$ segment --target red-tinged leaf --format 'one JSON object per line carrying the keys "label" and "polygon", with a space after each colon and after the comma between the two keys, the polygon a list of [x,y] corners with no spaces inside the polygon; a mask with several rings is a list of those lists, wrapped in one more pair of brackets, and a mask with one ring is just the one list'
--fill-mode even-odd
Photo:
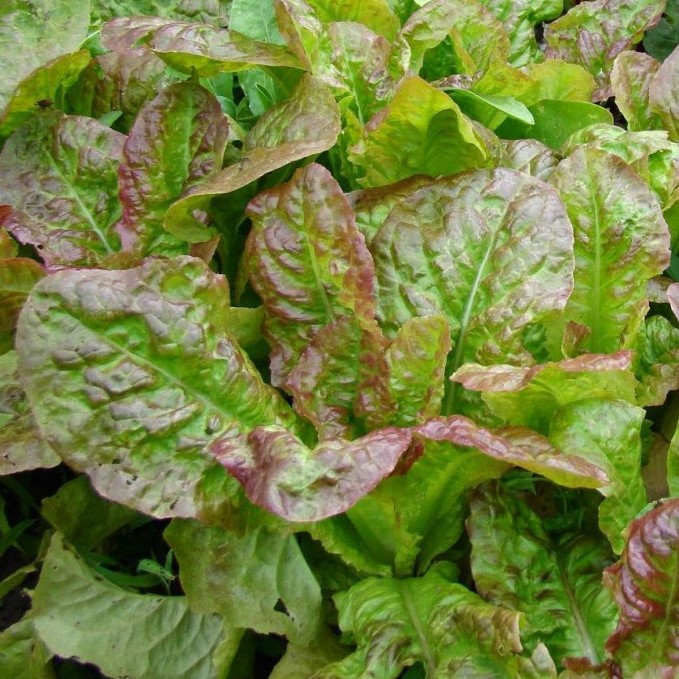
{"label": "red-tinged leaf", "polygon": [[659,67],[653,78],[649,87],[649,101],[651,111],[659,117],[662,122],[662,127],[667,130],[672,141],[679,141],[679,107],[677,103],[677,90],[679,86],[679,47],[677,47]]}
{"label": "red-tinged leaf", "polygon": [[201,180],[220,169],[228,135],[228,123],[216,98],[205,89],[191,82],[172,84],[145,106],[138,115],[123,149],[123,161],[119,169],[120,196],[123,209],[123,225],[131,242],[126,246],[142,256],[182,254],[187,250],[187,245],[164,230],[163,221],[169,206],[184,192]]}
{"label": "red-tinged leaf", "polygon": [[139,42],[157,29],[171,22],[167,19],[156,16],[133,16],[113,19],[105,23],[101,31],[101,40],[104,47],[116,52],[124,52],[138,46]]}
{"label": "red-tinged leaf", "polygon": [[385,350],[388,343],[375,323],[369,325],[350,317],[344,317],[318,331],[304,351],[288,377],[286,388],[293,395],[295,409],[314,424],[321,438],[352,438],[364,432],[387,424],[390,416],[396,408],[390,397],[387,379],[389,370],[385,356]]}
{"label": "red-tinged leaf", "polygon": [[373,320],[375,315],[374,282],[374,265],[364,239],[357,229],[352,211],[340,187],[325,168],[315,164],[297,172],[290,182],[264,192],[251,201],[247,211],[254,224],[245,249],[251,283],[263,302],[266,313],[265,333],[272,347],[271,367],[273,385],[282,386],[304,350],[319,329],[345,316],[350,316],[366,322]]}
{"label": "red-tinged leaf", "polygon": [[414,433],[435,441],[446,441],[456,445],[473,448],[486,455],[544,476],[558,484],[570,487],[596,488],[604,486],[608,483],[608,478],[602,469],[587,461],[577,457],[563,454],[552,446],[546,438],[529,429],[521,427],[509,427],[493,430],[478,426],[471,419],[461,416],[435,418],[413,429]]}
{"label": "red-tinged leaf", "polygon": [[679,283],[673,283],[668,287],[666,292],[668,301],[673,312],[675,316],[675,318],[679,319]]}
{"label": "red-tinged leaf", "polygon": [[617,106],[627,121],[630,130],[658,129],[663,127],[659,117],[652,112],[649,100],[649,89],[655,75],[661,63],[649,55],[632,51],[625,51],[618,55],[615,60],[611,74],[611,86]]}
{"label": "red-tinged leaf", "polygon": [[296,522],[317,521],[346,511],[390,473],[411,442],[411,432],[407,429],[390,428],[376,431],[354,441],[335,439],[324,441],[311,450],[285,428],[272,425],[257,427],[247,436],[247,440],[226,438],[215,441],[211,448],[214,455],[243,486],[248,497],[252,502],[289,521]]}
{"label": "red-tinged leaf", "polygon": [[625,676],[633,676],[634,672],[652,668],[654,677],[673,677],[679,664],[679,592],[677,585],[679,566],[679,499],[672,499],[653,509],[630,524],[626,546],[620,561],[605,571],[604,582],[613,594],[620,610],[618,625],[605,647],[622,667]]}
{"label": "red-tinged leaf", "polygon": [[58,112],[51,112],[34,118],[18,130],[6,143],[0,155],[0,202],[11,204],[15,210],[4,220],[4,225],[20,242],[35,245],[47,265],[93,265],[120,250],[120,241],[116,226],[121,214],[117,193],[117,169],[121,159],[125,136],[92,119],[78,116],[64,116]]}

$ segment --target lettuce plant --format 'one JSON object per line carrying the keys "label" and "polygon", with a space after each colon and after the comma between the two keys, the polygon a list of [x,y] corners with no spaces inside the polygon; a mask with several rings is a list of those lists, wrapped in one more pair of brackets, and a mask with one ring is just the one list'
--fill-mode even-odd
{"label": "lettuce plant", "polygon": [[[89,675],[88,664],[111,679],[226,678],[620,677],[675,676],[679,662],[676,573],[679,550],[679,317],[679,47],[668,28],[676,19],[676,3],[653,0],[528,1],[463,0],[247,0],[159,3],[142,0],[17,0],[0,11],[0,43],[7,55],[0,81],[0,475],[8,496],[0,504],[0,554],[24,554],[0,583],[0,598],[26,590],[26,610],[0,633],[0,666],[4,674],[32,679]],[[50,493],[38,489],[38,478],[50,479]]]}

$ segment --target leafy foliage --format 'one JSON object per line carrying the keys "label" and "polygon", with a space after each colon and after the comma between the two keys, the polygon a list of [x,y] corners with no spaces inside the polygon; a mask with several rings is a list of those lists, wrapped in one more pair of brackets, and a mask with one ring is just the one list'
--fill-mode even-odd
{"label": "leafy foliage", "polygon": [[35,679],[200,677],[228,679],[490,677],[539,678],[675,676],[679,664],[676,589],[679,468],[679,147],[677,4],[674,0],[179,0],[7,0],[0,12],[0,358],[0,674]]}

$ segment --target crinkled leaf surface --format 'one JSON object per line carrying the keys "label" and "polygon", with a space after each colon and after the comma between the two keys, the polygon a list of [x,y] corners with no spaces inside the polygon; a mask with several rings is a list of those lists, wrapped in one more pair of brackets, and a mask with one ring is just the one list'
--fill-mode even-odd
{"label": "crinkled leaf surface", "polygon": [[500,483],[488,483],[473,494],[467,528],[472,546],[471,567],[478,593],[489,603],[522,612],[525,616],[523,640],[530,650],[541,640],[547,645],[557,666],[565,656],[585,657],[595,664],[603,660],[604,642],[615,626],[616,612],[613,599],[601,584],[602,570],[611,563],[610,553],[605,544],[585,535],[565,535],[557,539],[552,538],[543,527],[541,518],[514,492],[508,492]]}
{"label": "crinkled leaf surface", "polygon": [[355,317],[367,323],[375,317],[374,266],[363,237],[357,229],[352,211],[340,187],[325,168],[314,164],[296,173],[290,182],[259,194],[248,206],[248,214],[254,223],[246,247],[251,284],[262,299],[266,315],[264,329],[272,348],[272,381],[274,385],[282,385],[316,332],[321,328],[345,316]]}
{"label": "crinkled leaf surface", "polygon": [[615,97],[616,104],[628,123],[629,129],[633,130],[656,129],[661,128],[662,124],[659,118],[651,109],[649,99],[649,91],[651,83],[660,66],[659,62],[649,55],[632,51],[625,51],[618,55],[614,63],[611,75],[611,84],[612,92]]}
{"label": "crinkled leaf surface", "polygon": [[241,536],[217,527],[208,527],[191,520],[174,520],[163,534],[176,555],[180,569],[180,578],[191,610],[201,614],[217,613],[222,616],[228,628],[250,628],[262,634],[280,634],[301,645],[310,644],[318,633],[321,620],[321,590],[299,548],[294,535],[276,533],[264,527],[252,527]]}
{"label": "crinkled leaf surface", "polygon": [[587,326],[591,332],[580,344],[580,350],[598,353],[609,353],[632,345],[648,308],[646,288],[642,282],[660,274],[669,263],[669,232],[656,198],[645,183],[620,159],[598,149],[579,147],[559,165],[551,180],[563,199],[574,228],[575,240],[575,286],[562,318]]}
{"label": "crinkled leaf surface", "polygon": [[589,102],[596,86],[593,76],[581,66],[559,59],[548,59],[539,63],[528,64],[525,69],[526,73],[536,82],[536,87],[532,94],[538,100],[578,101]]}
{"label": "crinkled leaf surface", "polygon": [[345,633],[351,633],[359,649],[344,660],[315,674],[313,679],[336,679],[361,676],[373,676],[387,679],[399,677],[403,669],[417,662],[421,662],[429,676],[465,676],[470,677],[497,676],[518,677],[519,654],[522,649],[519,633],[520,613],[490,605],[461,585],[447,579],[447,563],[420,578],[398,579],[388,578],[363,580],[348,591],[335,597],[340,614],[339,623]]}
{"label": "crinkled leaf surface", "polygon": [[670,391],[679,389],[679,329],[675,328],[667,319],[661,316],[652,316],[646,320],[640,340],[641,344],[640,357],[637,373],[641,384],[639,390],[639,404],[646,406],[663,405]]}
{"label": "crinkled leaf surface", "polygon": [[315,672],[347,655],[347,648],[338,644],[334,637],[329,637],[308,647],[303,647],[292,644],[287,645],[285,653],[272,672],[269,679],[297,679],[302,675],[310,678]]}
{"label": "crinkled leaf surface", "polygon": [[12,205],[14,209],[4,222],[5,227],[21,242],[35,245],[46,263],[52,265],[92,265],[120,250],[120,239],[115,226],[121,214],[117,193],[117,173],[125,137],[93,119],[79,116],[67,116],[54,112],[37,116],[20,128],[6,143],[0,155],[0,172],[3,178],[0,188],[0,201]]}
{"label": "crinkled leaf surface", "polygon": [[394,40],[400,27],[400,22],[391,9],[388,0],[309,0],[309,4],[313,7],[319,19],[326,24],[333,22],[350,22],[360,24],[389,40]]}
{"label": "crinkled leaf surface", "polygon": [[331,92],[323,83],[314,78],[305,76],[300,81],[290,99],[274,107],[265,113],[251,131],[245,143],[245,150],[241,159],[205,181],[191,188],[187,194],[172,205],[165,218],[165,227],[173,234],[183,239],[195,242],[206,241],[213,233],[204,227],[204,211],[214,196],[230,193],[247,185],[266,174],[293,162],[326,151],[334,145],[341,130],[339,111]]}
{"label": "crinkled leaf surface", "polygon": [[11,130],[5,129],[7,109],[19,85],[36,70],[41,68],[45,64],[63,55],[77,51],[81,43],[87,36],[89,24],[89,2],[85,0],[24,0],[20,5],[8,6],[0,16],[0,50],[3,55],[3,67],[0,76],[0,127],[5,135]]}
{"label": "crinkled leaf surface", "polygon": [[566,60],[583,66],[595,77],[598,87],[593,96],[596,102],[610,97],[610,73],[616,56],[639,42],[645,31],[659,21],[665,6],[665,0],[594,0],[574,6],[562,17],[548,25],[545,31],[545,40],[547,44],[547,56]]}
{"label": "crinkled leaf surface", "polygon": [[608,355],[585,354],[575,358],[528,367],[502,365],[486,366],[470,363],[464,365],[452,376],[453,380],[460,383],[467,389],[481,392],[492,413],[509,424],[527,426],[547,434],[552,416],[561,406],[590,397],[623,399],[635,404],[638,384],[632,372],[632,354],[627,350]]}
{"label": "crinkled leaf surface", "polygon": [[51,661],[51,654],[37,637],[30,614],[18,621],[0,633],[0,667],[15,679],[56,679]]}
{"label": "crinkled leaf surface", "polygon": [[469,120],[449,97],[420,78],[413,77],[404,81],[394,95],[388,106],[370,120],[364,128],[363,139],[351,150],[350,161],[359,166],[364,174],[361,182],[364,187],[380,186],[423,173],[432,177],[455,174],[464,170],[490,165],[489,151]]}
{"label": "crinkled leaf surface", "polygon": [[265,385],[245,354],[225,331],[229,294],[225,279],[212,273],[202,261],[191,258],[177,258],[169,261],[151,260],[137,268],[121,271],[81,270],[62,271],[46,278],[34,289],[19,319],[18,338],[20,372],[34,413],[44,435],[69,465],[88,474],[99,494],[155,516],[195,516],[199,510],[199,485],[204,474],[219,472],[205,447],[218,436],[236,435],[262,423],[284,422],[293,427],[292,413],[275,391]]}
{"label": "crinkled leaf surface", "polygon": [[507,141],[504,146],[506,156],[505,167],[520,171],[543,181],[548,181],[552,173],[558,164],[560,158],[555,151],[537,140],[529,139]]}
{"label": "crinkled leaf surface", "polygon": [[625,548],[620,561],[606,571],[604,582],[613,593],[620,612],[617,628],[606,644],[606,648],[622,666],[625,674],[643,670],[652,665],[656,666],[657,676],[671,676],[679,663],[679,640],[677,635],[679,608],[677,582],[679,551],[679,500],[673,499],[646,513],[631,524]]}
{"label": "crinkled leaf surface", "polygon": [[509,34],[511,47],[509,61],[515,66],[523,66],[530,62],[539,60],[540,56],[535,34],[535,24],[557,18],[563,10],[563,0],[479,0],[483,5],[489,8],[494,15],[502,22]]}
{"label": "crinkled leaf surface", "polygon": [[296,522],[317,521],[344,512],[390,473],[411,442],[411,432],[407,429],[389,428],[375,431],[353,441],[336,438],[323,440],[312,450],[282,426],[270,425],[257,427],[247,437],[247,447],[241,442],[232,443],[228,438],[215,441],[212,447],[213,454],[243,485],[248,498],[254,503],[289,521]]}
{"label": "crinkled leaf surface", "polygon": [[230,5],[230,11],[228,21],[228,25],[230,29],[250,38],[268,43],[285,44],[277,25],[273,0],[231,0]]}
{"label": "crinkled leaf surface", "polygon": [[120,196],[123,209],[122,217],[124,228],[130,232],[126,235],[132,242],[127,246],[143,255],[163,255],[184,254],[187,246],[163,230],[163,221],[168,208],[184,191],[221,168],[228,132],[228,124],[214,95],[191,81],[169,86],[143,108],[137,117],[123,148],[123,160],[119,169]]}
{"label": "crinkled leaf surface", "polygon": [[599,524],[602,531],[608,538],[616,553],[620,553],[624,547],[623,530],[647,502],[646,492],[641,475],[641,428],[645,415],[643,409],[620,400],[592,398],[568,404],[557,412],[551,424],[550,441],[564,453],[580,457],[591,462],[604,470],[611,483],[600,491],[607,497],[599,506]]}
{"label": "crinkled leaf surface", "polygon": [[[451,374],[467,361],[494,363],[502,360],[521,364],[534,362],[522,342],[522,331],[563,308],[571,290],[572,230],[559,197],[542,182],[517,171],[498,169],[472,172],[432,183],[396,205],[372,242],[378,281],[378,315],[387,335],[392,337],[405,322],[416,316],[443,315],[450,324],[453,349],[448,361],[447,374]],[[458,408],[458,387],[448,388],[442,412],[449,415]]]}
{"label": "crinkled leaf surface", "polygon": [[678,46],[660,66],[654,76],[649,87],[649,102],[651,111],[656,114],[661,121],[663,128],[668,131],[670,139],[674,141],[679,141],[679,106],[676,99],[676,93],[679,86],[679,48]]}
{"label": "crinkled leaf surface", "polygon": [[228,632],[218,615],[198,615],[189,608],[186,597],[171,597],[131,593],[94,576],[74,550],[66,545],[61,535],[57,533],[52,539],[33,598],[33,622],[40,638],[52,652],[63,657],[74,657],[83,662],[93,663],[113,679],[132,677],[136,679],[179,678],[189,675],[198,679],[219,679],[228,667],[223,649],[228,646],[234,654],[241,634]]}
{"label": "crinkled leaf surface", "polygon": [[203,77],[211,77],[222,71],[232,72],[263,65],[304,69],[303,63],[285,46],[257,41],[236,32],[203,24],[183,22],[168,22],[154,30],[148,42],[150,48],[169,65],[183,72],[190,73],[194,72]]}
{"label": "crinkled leaf surface", "polygon": [[25,393],[20,384],[17,369],[17,358],[15,350],[0,355],[0,476],[38,468],[50,468],[59,464],[60,460],[53,448],[44,440],[37,426],[26,399]]}
{"label": "crinkled leaf surface", "polygon": [[175,3],[167,3],[162,0],[91,0],[92,10],[92,22],[96,24],[97,20],[102,22],[114,17],[143,15],[159,17],[165,17],[182,20],[200,21],[220,26],[224,25],[228,22],[231,3],[227,0],[181,0]]}

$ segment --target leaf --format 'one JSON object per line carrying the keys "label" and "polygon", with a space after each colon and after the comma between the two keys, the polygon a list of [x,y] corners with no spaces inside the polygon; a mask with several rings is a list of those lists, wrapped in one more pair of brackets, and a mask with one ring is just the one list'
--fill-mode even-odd
{"label": "leaf", "polygon": [[42,642],[37,637],[29,614],[0,633],[0,667],[16,679],[56,679],[51,662],[51,655]]}
{"label": "leaf", "polygon": [[390,8],[390,3],[386,0],[344,0],[332,2],[328,0],[309,0],[309,4],[313,7],[320,21],[327,25],[333,22],[350,22],[360,24],[389,40],[394,40],[400,27],[400,22]]}
{"label": "leaf", "polygon": [[335,596],[340,613],[339,624],[343,631],[352,635],[358,646],[357,651],[342,661],[315,674],[313,679],[334,679],[362,676],[373,676],[388,679],[399,677],[403,669],[417,662],[422,663],[428,676],[466,676],[471,677],[494,676],[519,677],[519,654],[522,649],[519,633],[519,613],[490,605],[461,585],[447,579],[448,564],[444,563],[420,578],[371,578],[361,581],[347,592]]}
{"label": "leaf", "polygon": [[[469,90],[454,88],[445,88],[467,114],[485,124],[491,129],[498,127],[499,121],[508,118],[513,119],[528,125],[534,125],[535,120],[529,109],[514,97],[489,95],[479,93]],[[497,112],[504,115],[498,117]]]}
{"label": "leaf", "polygon": [[299,360],[288,376],[285,387],[293,395],[295,410],[313,424],[321,439],[337,437],[351,439],[373,429],[391,424],[391,416],[397,405],[392,401],[388,382],[389,368],[384,354],[387,343],[376,323],[368,324],[345,316],[317,331],[301,355]]}
{"label": "leaf", "polygon": [[679,329],[675,328],[668,320],[661,316],[652,316],[645,321],[640,340],[641,344],[640,357],[637,373],[641,384],[638,397],[640,405],[647,406],[663,405],[668,397],[669,392],[679,388]]}
{"label": "leaf", "polygon": [[371,432],[353,442],[337,438],[323,440],[312,450],[284,427],[272,425],[257,427],[247,436],[247,448],[226,438],[216,440],[212,447],[213,454],[244,487],[248,498],[255,504],[291,522],[304,522],[317,521],[344,512],[392,472],[399,458],[410,445],[411,433],[406,429],[389,428]]}
{"label": "leaf", "polygon": [[9,351],[14,345],[14,333],[17,318],[25,300],[33,286],[45,275],[41,266],[35,261],[21,257],[0,258],[0,307],[3,311],[0,321],[0,352]]}
{"label": "leaf", "polygon": [[321,620],[321,590],[307,564],[293,535],[276,533],[264,527],[251,528],[241,536],[218,527],[208,527],[191,520],[174,520],[163,534],[176,556],[180,567],[179,575],[191,610],[202,615],[218,613],[230,628],[252,629],[261,634],[280,634],[301,645],[311,643],[318,633]]}
{"label": "leaf", "polygon": [[178,70],[188,73],[194,72],[203,77],[213,76],[220,72],[240,71],[257,66],[273,66],[303,69],[304,67],[297,57],[284,46],[256,41],[232,31],[216,28],[203,24],[184,24],[176,22],[165,25],[155,31],[149,41],[150,48],[167,63]]}
{"label": "leaf", "polygon": [[560,159],[554,151],[537,140],[529,139],[510,141],[505,143],[506,162],[505,166],[509,169],[517,170],[546,182],[549,180]]}
{"label": "leaf", "polygon": [[346,655],[346,649],[337,643],[334,637],[329,637],[321,643],[316,643],[312,646],[304,647],[288,644],[284,654],[271,673],[269,679],[298,679],[301,673],[306,677],[310,677],[317,671],[329,664],[337,661]]}
{"label": "leaf", "polygon": [[599,488],[608,483],[608,477],[603,466],[572,454],[565,454],[553,447],[547,439],[533,431],[522,427],[506,427],[493,430],[478,426],[471,420],[462,416],[434,418],[412,430],[418,435],[434,441],[444,441],[460,446],[473,448],[492,458],[542,475],[555,483],[568,487]]}
{"label": "leaf", "polygon": [[312,338],[321,328],[345,316],[354,316],[361,322],[369,322],[375,315],[374,282],[374,266],[362,236],[358,231],[349,205],[339,186],[326,169],[313,164],[296,172],[291,182],[259,194],[248,206],[248,213],[254,224],[245,248],[251,284],[262,300],[266,315],[264,327],[265,335],[272,347],[271,367],[273,385],[282,386]]}
{"label": "leaf", "polygon": [[194,83],[187,82],[174,84],[163,90],[143,108],[137,117],[123,148],[123,160],[119,169],[120,196],[123,210],[122,221],[132,242],[127,246],[143,256],[151,254],[162,255],[182,254],[187,247],[163,230],[163,221],[168,208],[185,191],[221,169],[228,133],[228,124],[217,99],[206,90]]}
{"label": "leaf", "polygon": [[249,38],[267,43],[285,44],[277,24],[273,0],[232,0],[228,23],[229,28]]}
{"label": "leaf", "polygon": [[392,424],[408,426],[422,423],[426,420],[439,414],[444,394],[444,383],[446,360],[451,348],[450,329],[449,324],[444,316],[434,316],[415,317],[407,321],[401,328],[386,352],[386,361],[388,368],[390,396],[398,406],[398,412]]}
{"label": "leaf", "polygon": [[592,75],[582,67],[576,64],[558,59],[548,59],[542,62],[528,64],[525,69],[530,78],[536,82],[537,88],[534,95],[537,100],[549,100],[589,102],[596,87],[596,83]]}
{"label": "leaf", "polygon": [[605,123],[612,124],[613,120],[610,112],[600,106],[586,102],[551,100],[546,99],[529,106],[528,109],[535,122],[531,127],[522,121],[507,119],[497,130],[497,134],[506,139],[518,139],[525,138],[534,139],[543,143],[557,151],[570,135],[591,125]]}
{"label": "leaf", "polygon": [[380,186],[420,174],[426,174],[431,176],[450,175],[465,170],[490,165],[489,151],[471,123],[450,98],[421,79],[413,77],[404,81],[396,92],[388,106],[375,116],[366,124],[361,142],[353,148],[349,158],[351,162],[361,167],[365,175],[361,182],[364,187]]}
{"label": "leaf", "polygon": [[213,197],[233,192],[255,181],[266,174],[298,160],[326,151],[334,145],[340,132],[340,122],[339,111],[331,93],[325,85],[312,77],[303,76],[289,100],[269,110],[252,129],[246,141],[245,151],[241,159],[192,189],[170,207],[165,219],[165,228],[174,235],[190,242],[203,242],[215,234],[203,226],[202,215]]}
{"label": "leaf", "polygon": [[679,2],[676,0],[668,0],[665,12],[659,22],[653,27],[645,33],[643,43],[645,52],[651,56],[662,61],[670,54],[677,45],[679,41],[677,33],[677,27],[679,24]]}
{"label": "leaf", "polygon": [[[51,67],[44,69],[44,65],[64,55],[76,52],[87,35],[89,23],[89,3],[85,0],[24,0],[21,4],[7,6],[0,17],[0,49],[3,54],[3,66],[0,81],[0,136],[8,134],[16,122],[4,119],[13,100],[17,95],[17,88],[28,78],[33,78],[33,84],[23,90],[24,94],[36,87],[40,78],[50,73]],[[71,56],[71,63],[81,60],[81,56]],[[42,69],[42,76],[35,73],[36,69]],[[17,100],[12,103],[18,113]],[[23,103],[18,108],[25,110]],[[59,67],[63,69],[66,61]]]}
{"label": "leaf", "polygon": [[33,621],[39,636],[52,653],[97,665],[102,672],[114,679],[132,676],[136,679],[177,678],[190,674],[197,679],[222,677],[232,659],[223,652],[227,647],[234,655],[241,634],[227,630],[218,616],[196,614],[189,608],[185,597],[168,597],[130,593],[94,576],[87,568],[82,559],[64,543],[63,539],[58,533],[53,536],[33,599]]}
{"label": "leaf", "polygon": [[34,418],[31,412],[17,372],[17,358],[15,350],[0,355],[0,477],[32,469],[56,467],[61,461],[52,448],[43,438],[38,429]]}
{"label": "leaf", "polygon": [[671,676],[679,661],[676,636],[677,620],[677,591],[675,586],[677,554],[679,547],[679,500],[674,499],[666,502],[633,521],[629,528],[625,549],[619,562],[605,571],[604,583],[613,594],[620,611],[620,618],[616,629],[606,644],[606,649],[621,665],[626,675],[653,666],[658,676]]}
{"label": "leaf", "polygon": [[598,86],[593,95],[593,101],[603,101],[611,95],[610,75],[614,60],[622,52],[629,49],[641,40],[645,32],[659,21],[665,6],[664,0],[594,0],[574,6],[563,16],[550,24],[545,28],[546,55],[581,65],[594,76]]}
{"label": "leaf", "polygon": [[563,10],[562,0],[480,0],[504,26],[509,35],[511,48],[508,61],[514,66],[518,67],[539,60],[541,55],[536,39],[535,32],[536,25],[542,22],[547,22],[560,16]]}
{"label": "leaf", "polygon": [[[0,226],[0,259],[7,259],[16,257],[18,253],[18,246],[17,244],[4,227]],[[0,224],[11,212],[11,207],[0,205]]]}
{"label": "leaf", "polygon": [[72,544],[86,550],[91,550],[99,545],[107,538],[128,524],[140,515],[127,507],[104,500],[93,490],[86,476],[79,476],[60,487],[55,494],[44,499],[42,503],[42,516]]}
{"label": "leaf", "polygon": [[566,534],[560,537],[552,537],[543,529],[542,520],[515,492],[508,492],[498,483],[487,483],[473,494],[467,528],[472,546],[471,567],[478,593],[490,604],[521,612],[525,615],[524,642],[530,650],[540,641],[547,645],[557,666],[566,656],[585,657],[595,664],[601,661],[604,642],[615,626],[616,612],[612,597],[601,585],[602,570],[610,564],[610,554],[605,545],[586,535]]}
{"label": "leaf", "polygon": [[650,108],[649,92],[652,81],[661,64],[647,54],[629,51],[621,53],[616,57],[611,74],[611,86],[617,106],[627,121],[630,130],[637,130],[658,129],[663,126],[659,118]]}
{"label": "leaf", "polygon": [[200,484],[225,477],[205,448],[218,436],[243,434],[258,424],[284,422],[294,429],[294,417],[279,395],[264,383],[244,353],[225,331],[229,294],[225,279],[212,273],[200,259],[178,258],[171,260],[149,260],[140,267],[122,271],[72,270],[52,274],[37,285],[25,305],[18,326],[19,367],[32,409],[44,435],[69,465],[88,474],[96,491],[104,497],[157,517],[195,516],[206,507]]}
{"label": "leaf", "polygon": [[670,140],[679,142],[679,109],[674,94],[679,86],[679,47],[677,47],[659,67],[650,84],[648,92],[650,109],[662,122],[662,127],[668,131]]}
{"label": "leaf", "polygon": [[87,66],[90,61],[90,55],[86,50],[81,51],[65,54],[50,61],[36,69],[22,80],[15,89],[0,116],[0,137],[6,137],[41,110],[39,102],[62,101],[64,94],[76,81],[79,75]]}
{"label": "leaf", "polygon": [[645,414],[645,410],[619,400],[591,398],[566,405],[559,410],[551,424],[550,441],[564,453],[577,456],[589,461],[605,471],[611,483],[600,491],[607,497],[599,506],[599,526],[611,543],[615,552],[620,553],[624,547],[623,530],[647,502],[645,487],[641,475],[641,429]]}
{"label": "leaf", "polygon": [[103,22],[113,17],[143,15],[198,21],[219,26],[228,23],[230,3],[223,0],[193,0],[189,2],[183,2],[167,4],[162,0],[92,0],[92,23]]}
{"label": "leaf", "polygon": [[607,355],[587,354],[557,362],[550,362],[530,367],[520,367],[505,365],[483,366],[469,362],[457,370],[451,378],[470,390],[481,391],[492,413],[509,424],[529,427],[548,435],[552,416],[562,406],[588,398],[619,398],[635,404],[635,390],[638,385],[631,371],[632,355],[628,350]]}
{"label": "leaf", "polygon": [[121,159],[124,136],[90,118],[63,115],[55,112],[37,116],[17,131],[5,144],[0,156],[0,173],[3,177],[0,193],[0,202],[12,205],[14,209],[4,222],[5,227],[21,242],[35,245],[47,265],[93,265],[120,250],[120,239],[115,227],[121,213],[117,193],[117,169]]}
{"label": "leaf", "polygon": [[580,146],[568,158],[561,162],[551,179],[565,204],[574,229],[575,239],[575,287],[566,307],[563,319],[585,325],[592,331],[580,344],[580,350],[596,353],[610,353],[633,345],[648,306],[645,282],[660,274],[669,263],[669,233],[656,199],[644,182],[619,158],[595,149]]}
{"label": "leaf", "polygon": [[[522,341],[522,331],[564,308],[571,286],[571,228],[560,200],[544,183],[515,171],[499,169],[478,171],[434,182],[396,205],[372,242],[378,281],[378,317],[387,336],[392,338],[406,321],[417,316],[442,315],[450,322],[453,350],[445,374],[450,375],[466,362],[496,363],[501,361],[522,364],[534,362]],[[448,387],[442,414],[450,414],[460,407],[458,387]]]}

